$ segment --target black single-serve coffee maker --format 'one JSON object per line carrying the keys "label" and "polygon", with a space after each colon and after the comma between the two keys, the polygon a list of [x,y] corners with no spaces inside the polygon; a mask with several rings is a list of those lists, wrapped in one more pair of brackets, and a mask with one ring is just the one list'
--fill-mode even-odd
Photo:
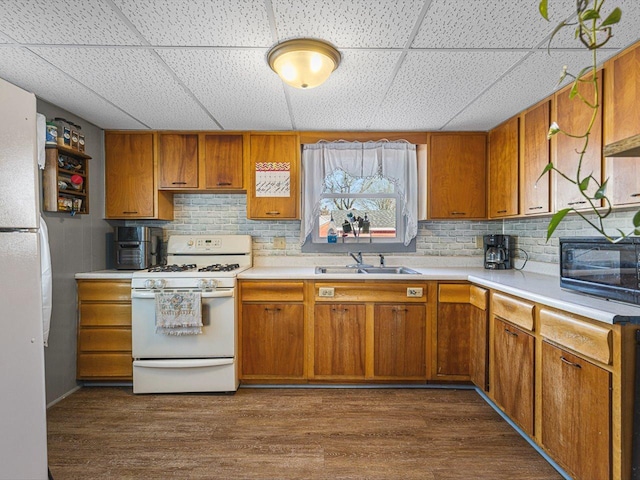
{"label": "black single-serve coffee maker", "polygon": [[487,269],[509,269],[513,268],[513,259],[514,241],[513,237],[509,235],[492,234],[490,235],[485,235],[483,239],[484,249],[484,267]]}

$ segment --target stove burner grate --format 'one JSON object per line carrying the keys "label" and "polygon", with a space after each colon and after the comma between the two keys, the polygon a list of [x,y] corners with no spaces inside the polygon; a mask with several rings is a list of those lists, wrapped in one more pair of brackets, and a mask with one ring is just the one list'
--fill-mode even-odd
{"label": "stove burner grate", "polygon": [[185,271],[192,270],[196,268],[196,264],[185,264],[181,265],[173,264],[171,265],[161,265],[149,268],[148,272],[156,273],[163,272],[180,272]]}
{"label": "stove burner grate", "polygon": [[198,271],[203,272],[227,272],[232,271],[239,268],[241,266],[237,264],[215,264],[204,267],[198,269]]}

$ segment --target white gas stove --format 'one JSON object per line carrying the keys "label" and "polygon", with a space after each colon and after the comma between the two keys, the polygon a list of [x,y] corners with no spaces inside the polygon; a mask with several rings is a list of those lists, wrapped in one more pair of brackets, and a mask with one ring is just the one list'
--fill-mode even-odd
{"label": "white gas stove", "polygon": [[[133,273],[132,281],[132,344],[134,393],[208,392],[235,391],[239,385],[236,359],[238,330],[235,296],[236,275],[252,266],[251,237],[246,235],[174,235],[169,237],[167,252],[167,265]],[[166,310],[168,302],[181,302],[186,299],[190,302],[189,321],[197,320],[201,327],[196,334],[158,327],[177,312]],[[182,316],[183,310],[176,310]]]}

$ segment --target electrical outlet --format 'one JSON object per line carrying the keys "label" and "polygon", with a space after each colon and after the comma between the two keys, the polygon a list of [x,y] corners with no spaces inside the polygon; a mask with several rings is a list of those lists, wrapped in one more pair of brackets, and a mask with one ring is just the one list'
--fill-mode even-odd
{"label": "electrical outlet", "polygon": [[273,240],[273,245],[274,249],[285,249],[286,247],[286,241],[285,237],[274,237]]}
{"label": "electrical outlet", "polygon": [[334,288],[332,287],[320,287],[318,293],[319,297],[334,297]]}
{"label": "electrical outlet", "polygon": [[483,237],[482,235],[478,235],[477,237],[476,235],[476,247],[479,248],[483,248]]}
{"label": "electrical outlet", "polygon": [[419,298],[423,296],[423,288],[412,287],[408,287],[410,288],[407,288],[407,297],[410,297]]}

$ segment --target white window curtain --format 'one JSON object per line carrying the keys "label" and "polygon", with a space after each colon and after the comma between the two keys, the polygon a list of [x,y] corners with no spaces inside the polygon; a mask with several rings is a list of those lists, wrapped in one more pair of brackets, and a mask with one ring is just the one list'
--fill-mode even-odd
{"label": "white window curtain", "polygon": [[356,177],[365,177],[381,175],[393,183],[401,199],[402,214],[405,225],[404,245],[408,245],[417,233],[417,204],[418,192],[416,146],[405,141],[354,142],[338,141],[304,145],[302,154],[303,186],[303,221],[301,231],[301,243],[304,243],[311,232],[318,217],[321,197],[325,177],[338,169]]}

